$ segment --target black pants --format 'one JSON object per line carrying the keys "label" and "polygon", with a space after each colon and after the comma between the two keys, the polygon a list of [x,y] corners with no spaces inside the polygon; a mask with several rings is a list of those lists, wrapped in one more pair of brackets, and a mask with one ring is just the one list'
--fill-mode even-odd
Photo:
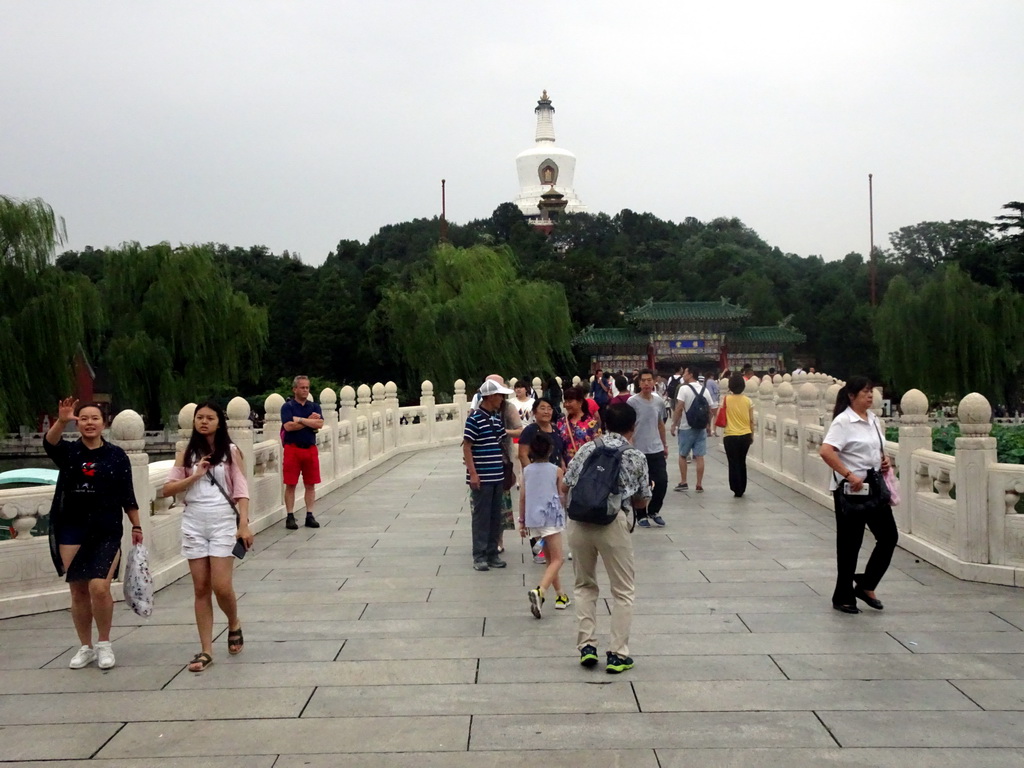
{"label": "black pants", "polygon": [[645,454],[649,473],[649,477],[653,484],[652,496],[646,508],[634,510],[637,519],[659,515],[662,508],[667,491],[668,482],[667,459],[663,451],[653,454]]}
{"label": "black pants", "polygon": [[[866,591],[872,591],[877,587],[889,566],[898,541],[898,533],[891,507],[885,504],[869,512],[845,513],[840,510],[840,491],[833,493],[837,525],[837,580],[832,599],[834,604],[855,605],[854,586],[858,586]],[[856,574],[857,562],[863,540],[865,525],[877,540],[862,574]]]}
{"label": "black pants", "polygon": [[730,490],[738,497],[745,493],[747,482],[746,457],[752,442],[752,434],[748,433],[744,435],[727,436],[723,438],[723,445],[728,461],[728,473]]}
{"label": "black pants", "polygon": [[478,490],[471,489],[472,511],[472,536],[474,561],[497,559],[497,548],[501,530],[501,507],[503,492],[502,482],[481,484]]}

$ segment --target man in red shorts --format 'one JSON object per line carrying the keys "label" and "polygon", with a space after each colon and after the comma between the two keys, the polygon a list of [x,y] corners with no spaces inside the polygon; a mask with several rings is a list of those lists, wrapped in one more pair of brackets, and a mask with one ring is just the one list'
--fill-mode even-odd
{"label": "man in red shorts", "polygon": [[293,398],[288,399],[282,407],[281,416],[284,431],[283,442],[283,478],[285,486],[284,498],[287,515],[286,528],[293,530],[299,528],[294,516],[295,495],[300,473],[303,480],[306,515],[305,527],[320,528],[313,514],[313,507],[315,500],[315,486],[321,481],[318,451],[316,444],[316,432],[324,426],[321,407],[310,398],[310,380],[301,374],[293,379]]}

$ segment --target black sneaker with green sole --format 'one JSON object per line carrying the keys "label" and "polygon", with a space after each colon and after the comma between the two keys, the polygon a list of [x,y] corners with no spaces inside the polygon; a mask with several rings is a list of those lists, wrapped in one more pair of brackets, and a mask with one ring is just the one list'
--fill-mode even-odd
{"label": "black sneaker with green sole", "polygon": [[597,648],[592,645],[586,645],[580,649],[580,664],[585,667],[594,667],[598,662]]}
{"label": "black sneaker with green sole", "polygon": [[630,669],[634,666],[634,662],[632,658],[627,656],[623,657],[611,652],[607,652],[607,659],[606,672],[612,674],[620,673]]}

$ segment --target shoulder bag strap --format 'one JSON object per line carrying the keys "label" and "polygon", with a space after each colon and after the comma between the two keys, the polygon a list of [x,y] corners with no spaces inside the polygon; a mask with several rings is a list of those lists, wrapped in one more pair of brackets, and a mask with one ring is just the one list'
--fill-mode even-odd
{"label": "shoulder bag strap", "polygon": [[207,473],[211,481],[217,488],[228,502],[234,512],[237,526],[240,521],[240,516],[236,505],[233,499],[229,495],[225,489],[212,473],[212,467]]}

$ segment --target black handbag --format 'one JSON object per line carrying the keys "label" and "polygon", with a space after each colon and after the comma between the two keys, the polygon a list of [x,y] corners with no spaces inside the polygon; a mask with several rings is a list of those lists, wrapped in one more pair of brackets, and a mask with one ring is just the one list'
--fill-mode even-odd
{"label": "black handbag", "polygon": [[874,469],[868,469],[864,479],[864,485],[868,490],[868,494],[850,494],[845,491],[850,482],[842,478],[837,487],[840,511],[847,514],[861,514],[874,511],[880,507],[888,504],[890,500],[890,493],[881,473]]}

